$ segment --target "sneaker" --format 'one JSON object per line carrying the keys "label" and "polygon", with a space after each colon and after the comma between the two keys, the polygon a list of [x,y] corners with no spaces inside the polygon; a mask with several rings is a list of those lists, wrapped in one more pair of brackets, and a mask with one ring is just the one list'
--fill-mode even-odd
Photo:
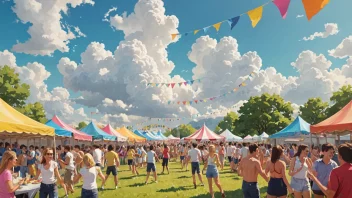
{"label": "sneaker", "polygon": [[115,186],[115,190],[118,189],[118,186]]}
{"label": "sneaker", "polygon": [[155,181],[155,183],[158,183],[158,181]]}
{"label": "sneaker", "polygon": [[204,183],[199,184],[202,186],[204,186]]}
{"label": "sneaker", "polygon": [[103,191],[105,189],[103,185],[101,188]]}

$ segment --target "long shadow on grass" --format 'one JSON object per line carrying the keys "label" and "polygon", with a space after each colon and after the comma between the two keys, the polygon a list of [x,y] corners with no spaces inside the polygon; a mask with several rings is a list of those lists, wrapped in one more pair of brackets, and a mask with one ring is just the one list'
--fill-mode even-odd
{"label": "long shadow on grass", "polygon": [[195,188],[191,188],[194,186],[182,186],[178,187],[172,187],[164,189],[161,189],[156,192],[169,192],[184,191],[193,189]]}
{"label": "long shadow on grass", "polygon": [[129,187],[138,187],[143,186],[146,184],[144,183],[136,183],[134,184],[126,186]]}
{"label": "long shadow on grass", "polygon": [[135,178],[142,177],[146,176],[146,174],[140,174],[139,176],[135,176],[123,177],[119,178],[119,180],[126,180]]}
{"label": "long shadow on grass", "polygon": [[[242,189],[238,189],[234,191],[225,191],[226,198],[227,197],[235,198],[239,197],[243,197],[243,194]],[[209,191],[208,193],[190,197],[191,198],[209,198]],[[267,187],[263,187],[259,189],[261,194],[265,193],[266,195]],[[221,193],[219,192],[215,192],[215,197],[221,197]],[[219,189],[215,189],[213,190],[217,190]]]}
{"label": "long shadow on grass", "polygon": [[191,178],[191,176],[181,176],[177,177],[177,179],[182,179]]}

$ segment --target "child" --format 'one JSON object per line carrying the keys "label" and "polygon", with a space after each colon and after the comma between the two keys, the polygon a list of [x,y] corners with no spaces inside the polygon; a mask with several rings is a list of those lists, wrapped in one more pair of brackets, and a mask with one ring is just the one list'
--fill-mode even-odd
{"label": "child", "polygon": [[154,175],[155,183],[157,183],[157,176],[155,164],[155,158],[156,158],[158,162],[159,160],[159,159],[155,152],[153,151],[154,147],[153,145],[150,146],[150,150],[147,153],[147,173],[146,180],[145,184],[147,184],[148,180],[151,170],[152,170]]}

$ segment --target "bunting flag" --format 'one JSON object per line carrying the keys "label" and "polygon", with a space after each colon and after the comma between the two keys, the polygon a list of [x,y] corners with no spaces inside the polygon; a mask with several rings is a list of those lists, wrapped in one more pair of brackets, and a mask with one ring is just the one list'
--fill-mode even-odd
{"label": "bunting flag", "polygon": [[261,7],[258,7],[252,10],[248,11],[248,13],[247,13],[252,23],[252,27],[254,28],[258,23],[261,20],[263,11],[263,6],[259,6]]}
{"label": "bunting flag", "polygon": [[318,13],[328,4],[330,0],[302,0],[302,4],[303,3],[307,18],[309,20]]}
{"label": "bunting flag", "polygon": [[[213,101],[216,99],[220,98],[225,97],[229,94],[234,94],[238,89],[236,89],[236,88],[232,90],[220,95],[208,98],[202,99],[198,99],[187,101],[188,100],[180,101],[171,101],[171,100],[166,103],[170,105],[172,104],[185,105],[191,105],[195,104],[204,103],[208,101],[208,100]],[[253,77],[255,73],[253,72],[252,72],[237,86],[239,87],[243,87],[247,85],[245,82],[251,78],[249,77]],[[191,82],[193,81],[189,82],[187,83],[193,83]]]}
{"label": "bunting flag", "polygon": [[[283,19],[285,19],[287,15],[287,11],[290,3],[290,0],[271,0],[266,3],[257,7],[257,8],[251,10],[234,17],[216,23],[212,25],[201,28],[184,33],[179,33],[171,34],[171,37],[173,41],[176,37],[178,34],[179,36],[184,35],[186,36],[190,34],[196,35],[200,30],[203,30],[205,34],[206,33],[207,33],[210,27],[214,27],[217,32],[219,31],[222,23],[227,21],[229,25],[231,30],[236,26],[241,16],[247,14],[249,17],[251,21],[252,25],[252,27],[254,27],[258,24],[262,17],[263,9],[263,7],[267,5],[272,2],[274,3],[277,8],[278,8]],[[302,0],[303,5],[306,12],[306,15],[308,19],[309,20],[321,10],[328,4],[330,0]]]}
{"label": "bunting flag", "polygon": [[147,83],[146,86],[155,87],[161,87],[165,85],[167,87],[169,87],[174,88],[177,84],[180,88],[183,84],[185,86],[189,85],[193,85],[195,81],[200,83],[202,79],[203,78],[199,78],[199,79],[185,81],[183,82],[179,82],[175,83],[177,82],[167,83]]}
{"label": "bunting flag", "polygon": [[274,0],[273,2],[277,7],[278,8],[283,19],[285,19],[287,14],[287,12],[290,2],[290,0]]}

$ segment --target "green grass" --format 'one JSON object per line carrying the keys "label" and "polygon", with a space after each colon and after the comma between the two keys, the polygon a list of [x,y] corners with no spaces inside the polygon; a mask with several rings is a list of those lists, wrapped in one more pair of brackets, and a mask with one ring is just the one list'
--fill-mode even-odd
{"label": "green grass", "polygon": [[[140,174],[139,176],[133,176],[127,165],[121,165],[118,173],[119,183],[119,188],[115,191],[113,178],[110,176],[105,187],[105,190],[99,190],[99,197],[134,198],[144,198],[142,197],[154,198],[206,198],[210,197],[207,180],[204,174],[203,179],[205,186],[199,186],[194,190],[191,173],[190,171],[181,171],[179,162],[169,162],[170,174],[166,174],[162,175],[158,174],[162,171],[161,163],[157,163],[158,183],[154,183],[152,175],[149,179],[149,184],[145,185],[144,184],[146,176],[146,168],[138,169]],[[226,166],[224,170],[220,172],[220,181],[227,197],[232,198],[243,197],[241,188],[242,184],[242,178],[235,173],[230,172],[229,166]],[[267,188],[267,184],[259,175],[258,179],[260,188],[261,197],[265,197]],[[82,184],[80,183],[75,186],[75,193],[69,197],[76,198],[80,197]],[[215,197],[222,197],[218,189],[213,182],[213,188],[215,191]],[[61,197],[65,194],[61,188],[59,191],[59,196]],[[99,177],[98,182],[98,187],[101,188],[101,182]],[[199,184],[198,177],[196,182]],[[204,168],[202,164],[200,168]],[[189,168],[190,170],[190,163]]]}

